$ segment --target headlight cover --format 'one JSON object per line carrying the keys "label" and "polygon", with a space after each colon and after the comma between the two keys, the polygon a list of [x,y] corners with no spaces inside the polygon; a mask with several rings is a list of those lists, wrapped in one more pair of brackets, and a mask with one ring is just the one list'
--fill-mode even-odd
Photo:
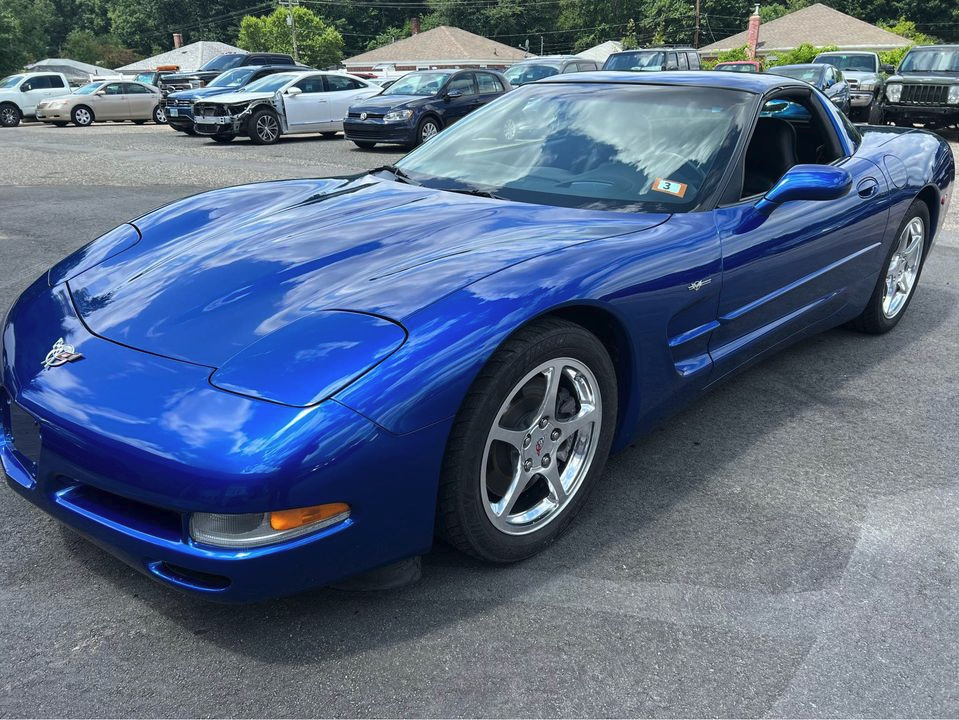
{"label": "headlight cover", "polygon": [[344,503],[331,503],[323,505],[284,511],[238,514],[204,513],[193,513],[190,517],[190,536],[195,542],[218,547],[235,549],[259,547],[273,544],[315,532],[347,520],[351,515],[350,507]]}
{"label": "headlight cover", "polygon": [[886,88],[886,95],[889,101],[894,102],[898,102],[900,99],[902,91],[902,85],[899,83],[889,83]]}
{"label": "headlight cover", "polygon": [[859,84],[859,89],[865,91],[873,91],[876,86],[876,82],[872,81],[864,81]]}
{"label": "headlight cover", "polygon": [[959,104],[959,85],[954,85],[949,88],[947,99],[947,103],[952,104]]}
{"label": "headlight cover", "polygon": [[384,117],[384,122],[399,122],[409,120],[413,114],[413,109],[404,109],[402,110],[396,110],[388,112]]}

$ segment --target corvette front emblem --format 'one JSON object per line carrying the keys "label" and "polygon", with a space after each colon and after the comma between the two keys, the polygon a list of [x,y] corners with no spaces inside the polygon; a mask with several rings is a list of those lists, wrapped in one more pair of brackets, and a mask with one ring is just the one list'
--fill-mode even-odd
{"label": "corvette front emblem", "polygon": [[66,343],[63,338],[59,338],[54,344],[52,348],[47,354],[42,364],[45,369],[49,369],[63,365],[83,358],[82,353],[77,353],[74,346]]}

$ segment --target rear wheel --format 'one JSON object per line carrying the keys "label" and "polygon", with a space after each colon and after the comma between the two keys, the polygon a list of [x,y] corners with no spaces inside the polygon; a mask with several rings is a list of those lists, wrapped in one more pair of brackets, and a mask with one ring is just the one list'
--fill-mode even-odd
{"label": "rear wheel", "polygon": [[262,109],[254,112],[248,122],[248,134],[253,143],[261,145],[274,144],[279,138],[281,132],[278,118],[272,110],[266,109]]}
{"label": "rear wheel", "polygon": [[354,144],[361,149],[372,149],[376,146],[376,142],[361,141],[357,141],[353,140]]}
{"label": "rear wheel", "polygon": [[520,330],[495,353],[472,386],[458,414],[447,445],[439,493],[437,527],[444,538],[463,552],[491,562],[514,562],[539,552],[562,533],[585,501],[588,492],[601,473],[611,445],[617,414],[616,373],[609,355],[600,341],[579,325],[547,317]]}
{"label": "rear wheel", "polygon": [[866,309],[853,323],[854,327],[864,332],[878,335],[887,332],[896,326],[908,307],[919,279],[928,243],[930,220],[928,208],[924,202],[918,200],[913,202],[900,225],[896,240],[891,249]]}
{"label": "rear wheel", "polygon": [[7,127],[15,127],[19,125],[22,118],[22,114],[18,107],[11,103],[7,103],[0,105],[0,126]]}
{"label": "rear wheel", "polygon": [[338,133],[334,131],[330,131],[326,132],[322,132],[321,134],[323,138],[331,139],[336,137]]}
{"label": "rear wheel", "polygon": [[91,110],[85,106],[76,106],[71,113],[71,117],[75,125],[82,127],[90,126],[94,120],[94,116]]}

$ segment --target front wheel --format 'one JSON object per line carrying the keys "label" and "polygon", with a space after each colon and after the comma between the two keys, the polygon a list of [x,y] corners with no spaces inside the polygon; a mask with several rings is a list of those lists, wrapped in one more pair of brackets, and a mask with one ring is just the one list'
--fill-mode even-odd
{"label": "front wheel", "polygon": [[905,312],[911,300],[921,272],[929,237],[930,218],[928,208],[924,202],[917,200],[909,208],[899,228],[897,238],[890,251],[866,309],[853,323],[857,329],[872,334],[883,334],[896,326]]}
{"label": "front wheel", "polygon": [[278,118],[273,111],[266,109],[261,109],[253,113],[248,122],[248,135],[254,144],[263,145],[274,144],[279,139],[280,133],[280,127]]}
{"label": "front wheel", "polygon": [[418,127],[417,138],[418,144],[426,142],[434,137],[440,132],[441,128],[438,120],[432,117],[428,117],[421,121]]}
{"label": "front wheel", "polygon": [[872,125],[882,125],[885,123],[884,114],[884,109],[880,102],[873,102],[868,109],[866,120],[867,124]]}
{"label": "front wheel", "polygon": [[91,110],[84,106],[80,106],[73,109],[71,117],[75,125],[82,127],[90,126],[93,123],[94,117]]}
{"label": "front wheel", "polygon": [[220,143],[227,143],[231,142],[235,139],[236,135],[232,133],[225,133],[221,134],[217,134],[210,136],[213,141]]}
{"label": "front wheel", "polygon": [[357,141],[353,140],[354,144],[359,148],[365,150],[372,149],[376,146],[376,142],[361,141]]}
{"label": "front wheel", "polygon": [[12,104],[4,104],[0,106],[0,126],[7,127],[15,127],[19,125],[22,118],[22,114],[17,106]]}
{"label": "front wheel", "polygon": [[617,386],[614,366],[603,344],[582,326],[549,317],[519,330],[496,351],[469,391],[452,428],[445,455],[438,502],[437,527],[442,536],[461,551],[487,561],[503,563],[521,560],[542,550],[563,532],[585,501],[589,491],[601,473],[611,446],[617,415]]}

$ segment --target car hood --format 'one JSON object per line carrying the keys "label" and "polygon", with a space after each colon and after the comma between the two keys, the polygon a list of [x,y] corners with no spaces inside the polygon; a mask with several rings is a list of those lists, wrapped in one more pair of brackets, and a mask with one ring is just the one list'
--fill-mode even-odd
{"label": "car hood", "polygon": [[878,73],[870,71],[859,71],[845,70],[842,71],[845,78],[855,80],[860,83],[867,82],[877,83],[881,81],[881,75]]}
{"label": "car hood", "polygon": [[273,92],[244,92],[231,92],[215,96],[217,104],[237,104],[262,99],[267,99],[271,98],[276,94]]}
{"label": "car hood", "polygon": [[938,85],[959,83],[959,74],[943,72],[942,73],[928,72],[908,72],[891,76],[887,82],[897,82],[913,84],[933,84]]}
{"label": "car hood", "polygon": [[350,108],[350,112],[364,112],[376,114],[384,114],[392,110],[403,108],[414,107],[428,103],[436,99],[434,96],[424,96],[394,95],[388,96],[376,95],[361,102],[353,104]]}
{"label": "car hood", "polygon": [[184,90],[171,93],[167,96],[170,98],[179,99],[188,99],[195,100],[213,96],[217,96],[227,94],[236,94],[236,91],[230,88],[212,87],[207,88],[200,88],[192,90]]}
{"label": "car hood", "polygon": [[67,281],[77,312],[95,335],[159,355],[215,367],[259,339],[305,317],[322,311],[347,310],[401,320],[415,311],[483,277],[531,257],[600,238],[641,231],[665,222],[670,216],[578,210],[494,200],[416,187],[365,175],[357,178],[332,180],[294,180],[245,186],[207,193],[172,204],[134,222],[141,238]]}

